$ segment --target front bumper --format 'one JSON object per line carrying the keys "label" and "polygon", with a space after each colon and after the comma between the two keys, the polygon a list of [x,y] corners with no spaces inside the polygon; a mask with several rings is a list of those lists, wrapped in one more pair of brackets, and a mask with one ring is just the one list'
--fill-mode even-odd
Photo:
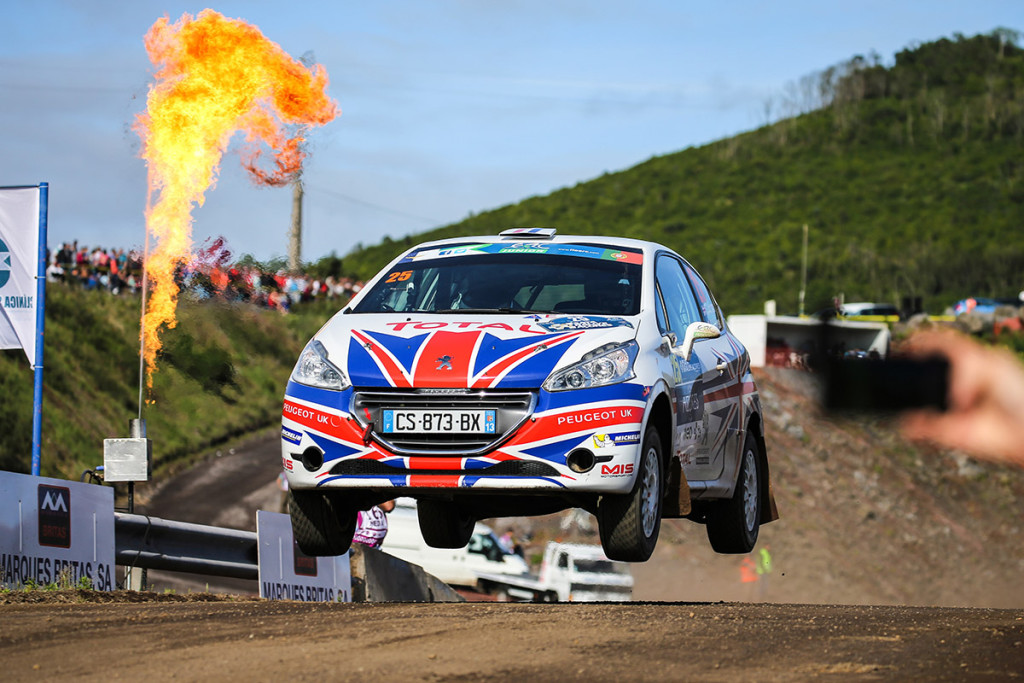
{"label": "front bumper", "polygon": [[[328,391],[290,382],[285,397],[282,424],[282,462],[292,488],[411,489],[513,490],[558,493],[567,491],[621,493],[632,488],[646,406],[645,387],[630,383],[577,391],[550,393],[540,390],[532,392],[528,411],[514,414],[488,443],[458,444],[440,437],[435,444],[395,443],[380,432],[379,409],[388,402],[378,395],[382,392]],[[566,461],[570,453],[585,448],[594,455],[594,466],[586,472],[575,472]],[[376,394],[372,406],[363,400],[368,393]],[[408,389],[400,399],[409,400]]]}

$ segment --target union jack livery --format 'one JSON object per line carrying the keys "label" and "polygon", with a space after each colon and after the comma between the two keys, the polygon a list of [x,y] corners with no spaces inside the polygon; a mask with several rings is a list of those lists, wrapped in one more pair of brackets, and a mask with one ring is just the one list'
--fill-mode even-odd
{"label": "union jack livery", "polygon": [[434,547],[464,547],[478,519],[550,513],[578,506],[596,515],[605,552],[612,559],[644,562],[655,548],[662,517],[685,517],[705,525],[715,551],[748,553],[756,542],[759,525],[778,518],[770,485],[761,409],[746,350],[730,331],[704,282],[690,264],[662,245],[626,239],[558,236],[549,228],[519,228],[491,237],[462,238],[420,245],[396,258],[318,332],[303,351],[288,383],[283,407],[282,460],[290,486],[290,513],[297,542],[308,555],[342,554],[351,542],[357,512],[398,496],[416,497],[423,538]]}

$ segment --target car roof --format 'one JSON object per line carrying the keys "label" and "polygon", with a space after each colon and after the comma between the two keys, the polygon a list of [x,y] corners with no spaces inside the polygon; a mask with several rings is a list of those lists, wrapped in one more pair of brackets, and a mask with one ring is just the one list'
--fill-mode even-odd
{"label": "car roof", "polygon": [[441,247],[451,245],[458,245],[482,243],[505,243],[509,244],[522,243],[590,244],[594,244],[606,246],[613,248],[627,248],[640,250],[648,254],[652,254],[657,251],[665,251],[674,252],[669,248],[658,243],[630,238],[608,236],[556,234],[550,237],[545,236],[533,238],[522,236],[482,235],[459,237],[421,243],[414,246],[411,250]]}

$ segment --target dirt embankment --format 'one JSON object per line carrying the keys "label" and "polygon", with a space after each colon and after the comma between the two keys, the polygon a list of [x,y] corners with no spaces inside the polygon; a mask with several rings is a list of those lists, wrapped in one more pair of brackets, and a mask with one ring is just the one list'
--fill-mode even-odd
{"label": "dirt embankment", "polygon": [[867,604],[1024,607],[1024,536],[1024,471],[976,462],[963,455],[916,448],[899,438],[894,422],[867,418],[827,420],[818,409],[813,376],[800,371],[769,368],[756,373],[765,411],[771,476],[782,519],[762,528],[759,546],[771,549],[773,572],[755,583],[741,583],[740,558],[713,554],[700,527],[685,521],[668,521],[653,561],[635,567],[638,599],[723,600]]}

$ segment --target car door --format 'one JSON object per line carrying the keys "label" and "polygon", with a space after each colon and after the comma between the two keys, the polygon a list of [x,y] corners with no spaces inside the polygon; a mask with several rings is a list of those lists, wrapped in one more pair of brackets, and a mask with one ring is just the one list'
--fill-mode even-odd
{"label": "car door", "polygon": [[656,294],[658,299],[657,316],[660,332],[675,336],[674,348],[666,357],[665,377],[671,381],[674,393],[673,400],[676,422],[674,438],[675,455],[679,458],[688,481],[712,479],[707,444],[703,381],[704,370],[698,354],[692,354],[689,359],[683,358],[680,350],[689,324],[702,320],[700,310],[681,261],[670,254],[660,254],[656,263]]}
{"label": "car door", "polygon": [[705,449],[701,456],[701,462],[708,479],[718,479],[724,471],[732,472],[737,464],[742,443],[742,386],[740,348],[732,342],[719,309],[706,284],[696,271],[687,263],[683,262],[682,266],[695,295],[702,319],[706,322],[716,325],[723,333],[719,338],[699,340],[693,346],[693,356],[698,358],[702,371],[702,386],[704,401]]}

